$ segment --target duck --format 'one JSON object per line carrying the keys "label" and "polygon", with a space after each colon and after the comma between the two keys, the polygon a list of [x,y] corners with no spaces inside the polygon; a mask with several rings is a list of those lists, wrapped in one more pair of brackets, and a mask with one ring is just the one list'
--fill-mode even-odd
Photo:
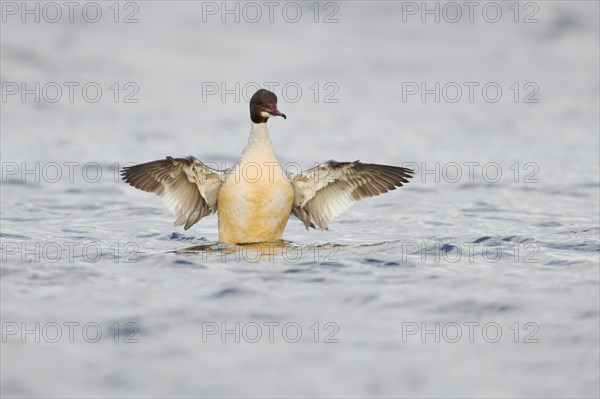
{"label": "duck", "polygon": [[299,173],[289,173],[278,159],[269,135],[267,124],[271,117],[288,117],[277,108],[277,97],[273,92],[260,88],[250,99],[250,112],[251,126],[247,143],[238,160],[231,168],[220,170],[212,167],[192,156],[177,158],[168,156],[164,159],[125,167],[121,174],[123,181],[138,189],[158,195],[167,207],[176,217],[175,225],[181,225],[187,230],[203,218],[216,213],[218,217],[219,242],[225,244],[246,244],[282,241],[285,228],[292,215],[299,219],[307,230],[313,229],[327,230],[331,221],[358,201],[394,190],[406,184],[413,175],[413,170],[402,167],[358,162],[340,162],[329,160]]}

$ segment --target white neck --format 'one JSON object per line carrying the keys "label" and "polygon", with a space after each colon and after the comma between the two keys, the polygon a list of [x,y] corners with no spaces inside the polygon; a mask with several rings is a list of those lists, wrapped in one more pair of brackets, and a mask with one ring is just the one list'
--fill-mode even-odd
{"label": "white neck", "polygon": [[266,123],[259,123],[259,124],[252,122],[251,129],[247,144],[243,152],[243,153],[247,153],[255,150],[270,151],[274,153],[268,131]]}

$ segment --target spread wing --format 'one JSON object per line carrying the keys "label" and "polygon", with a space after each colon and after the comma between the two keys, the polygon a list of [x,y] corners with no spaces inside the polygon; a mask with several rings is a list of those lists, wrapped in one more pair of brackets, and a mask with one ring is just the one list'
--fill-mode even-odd
{"label": "spread wing", "polygon": [[160,160],[124,168],[122,175],[123,180],[133,186],[144,191],[155,193],[161,198],[170,211],[174,213],[177,218],[175,222],[176,225],[185,224],[184,229],[188,229],[203,217],[214,213],[217,209],[217,203],[218,193],[224,178],[224,171],[217,170],[210,168],[194,157],[190,156],[186,158],[176,158],[168,157],[164,160]]}
{"label": "spread wing", "polygon": [[292,213],[302,220],[308,230],[312,220],[320,229],[326,229],[330,221],[355,203],[364,198],[376,196],[402,186],[412,177],[413,170],[401,167],[373,164],[365,164],[358,161],[352,162],[343,162],[329,161],[296,175],[292,180],[294,186],[295,194]]}

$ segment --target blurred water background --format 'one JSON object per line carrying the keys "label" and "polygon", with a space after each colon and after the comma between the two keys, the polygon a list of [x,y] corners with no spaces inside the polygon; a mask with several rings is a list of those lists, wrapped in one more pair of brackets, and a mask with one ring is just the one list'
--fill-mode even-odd
{"label": "blurred water background", "polygon": [[[3,397],[196,397],[209,396],[344,397],[599,397],[599,3],[592,1],[478,2],[472,3],[370,1],[265,3],[168,1],[65,3],[3,1],[1,32],[1,316],[2,321],[1,392]],[[417,170],[411,183],[397,191],[359,203],[333,221],[328,231],[305,231],[300,221],[291,218],[286,231],[287,246],[272,253],[243,248],[181,251],[192,246],[213,246],[218,238],[216,217],[206,218],[188,231],[172,225],[174,219],[158,198],[123,184],[117,175],[124,164],[191,154],[204,161],[231,167],[244,146],[249,130],[247,99],[258,86],[272,87],[287,118],[268,122],[272,139],[281,161],[294,170],[330,159],[410,166]]]}

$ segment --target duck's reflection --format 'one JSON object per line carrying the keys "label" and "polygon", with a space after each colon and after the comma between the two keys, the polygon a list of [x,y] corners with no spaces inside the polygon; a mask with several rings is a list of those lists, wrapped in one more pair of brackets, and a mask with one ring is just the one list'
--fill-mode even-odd
{"label": "duck's reflection", "polygon": [[206,256],[213,255],[219,255],[222,261],[244,261],[255,262],[263,260],[274,261],[277,259],[281,259],[287,262],[297,263],[301,262],[334,263],[338,262],[337,254],[341,248],[347,245],[332,243],[326,243],[302,245],[290,241],[280,240],[271,242],[251,243],[234,245],[228,244],[224,244],[217,242],[193,246],[173,251],[175,253],[192,255],[194,254]]}

